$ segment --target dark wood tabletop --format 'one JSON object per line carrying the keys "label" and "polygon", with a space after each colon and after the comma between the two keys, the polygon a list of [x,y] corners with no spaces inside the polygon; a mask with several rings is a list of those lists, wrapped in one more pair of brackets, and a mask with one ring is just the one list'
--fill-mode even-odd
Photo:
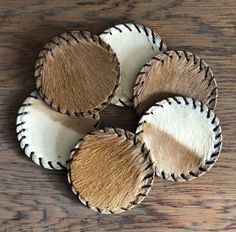
{"label": "dark wood tabletop", "polygon": [[[0,0],[0,167],[0,231],[131,231],[145,232],[158,231],[236,231],[236,55],[236,0],[203,0],[199,1],[187,0],[153,0],[121,1],[101,0],[94,1],[30,0]],[[141,205],[127,212],[116,215],[103,215],[90,210],[82,205],[72,193],[67,182],[65,172],[45,170],[31,162],[20,149],[16,138],[15,123],[17,111],[23,101],[35,87],[33,75],[35,60],[42,46],[53,37],[63,32],[74,29],[87,30],[99,34],[105,29],[116,24],[131,22],[143,24],[150,27],[162,36],[170,49],[191,51],[205,60],[211,67],[217,80],[219,91],[219,97],[216,112],[221,121],[224,139],[223,151],[217,163],[208,173],[197,179],[189,182],[179,183],[167,182],[157,177],[152,189]],[[115,126],[134,131],[137,120],[132,109],[110,106],[102,112],[102,124],[108,126]]]}

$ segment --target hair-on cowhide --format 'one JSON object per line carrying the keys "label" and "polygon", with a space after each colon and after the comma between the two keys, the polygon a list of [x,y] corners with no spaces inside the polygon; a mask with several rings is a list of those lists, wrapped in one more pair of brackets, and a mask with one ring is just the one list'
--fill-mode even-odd
{"label": "hair-on cowhide", "polygon": [[86,114],[95,114],[109,104],[114,95],[119,84],[120,74],[119,63],[115,54],[109,45],[108,45],[100,38],[88,32],[76,31],[72,31],[63,34],[53,39],[48,43],[44,47],[40,53],[35,68],[36,86],[39,91],[41,96],[51,107],[60,112],[75,116],[82,116]]}
{"label": "hair-on cowhide", "polygon": [[157,102],[172,96],[180,96],[191,97],[202,102],[207,105],[213,110],[216,106],[216,102],[218,94],[216,82],[213,73],[207,64],[199,57],[189,52],[183,51],[168,51],[152,58],[141,70],[134,86],[134,107],[139,115],[143,114],[147,109]]}
{"label": "hair-on cowhide", "polygon": [[73,191],[84,204],[97,211],[103,213],[117,213],[125,211],[140,203],[144,198],[150,189],[153,182],[154,174],[154,164],[145,146],[133,133],[116,128],[103,128],[105,129],[93,132],[83,138],[79,143],[72,151],[68,174],[68,179]]}
{"label": "hair-on cowhide", "polygon": [[121,81],[117,91],[114,97],[111,102],[116,105],[121,106],[132,106],[132,102],[133,86],[137,77],[137,75],[144,64],[152,57],[162,52],[166,51],[167,47],[165,43],[158,34],[151,29],[143,25],[136,24],[130,23],[125,23],[114,26],[104,31],[100,36],[105,42],[109,44],[116,53],[118,59],[120,63],[121,73]]}
{"label": "hair-on cowhide", "polygon": [[19,143],[24,152],[32,161],[41,166],[48,169],[58,170],[65,169],[67,165],[67,161],[70,157],[70,150],[77,144],[79,139],[85,136],[89,132],[99,127],[99,114],[93,115],[89,115],[82,117],[72,117],[53,110],[42,100],[37,91],[33,91],[26,99],[18,111],[16,123],[16,132]]}
{"label": "hair-on cowhide", "polygon": [[166,180],[175,181],[183,181],[192,179],[201,175],[208,171],[215,163],[220,153],[222,145],[222,132],[219,121],[214,112],[209,107],[194,99],[183,97],[171,97],[154,104],[141,118],[137,129],[136,134],[146,145],[156,165],[156,175],[161,177]]}

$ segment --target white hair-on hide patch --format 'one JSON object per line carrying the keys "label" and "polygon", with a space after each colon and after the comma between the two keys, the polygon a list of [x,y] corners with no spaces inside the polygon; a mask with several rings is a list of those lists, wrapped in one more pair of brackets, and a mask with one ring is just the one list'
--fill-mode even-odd
{"label": "white hair-on hide patch", "polygon": [[48,169],[54,169],[58,170],[66,168],[67,164],[66,161],[69,159],[71,150],[83,136],[94,129],[98,127],[98,116],[95,118],[91,116],[85,117],[73,117],[54,111],[40,98],[38,93],[35,91],[25,100],[22,106],[19,110],[17,118],[16,127],[17,136],[21,147],[24,151],[26,155],[32,159],[32,161],[41,166]]}
{"label": "white hair-on hide patch", "polygon": [[163,51],[166,51],[166,46],[162,39],[150,29],[146,27],[141,25],[134,24],[128,23],[130,24],[121,24],[110,28],[103,32],[100,36],[106,43],[110,45],[116,54],[118,59],[120,63],[121,73],[121,82],[119,86],[115,96],[112,101],[113,104],[120,106],[132,106],[132,99],[133,87],[136,79],[139,72],[143,66],[149,59]]}

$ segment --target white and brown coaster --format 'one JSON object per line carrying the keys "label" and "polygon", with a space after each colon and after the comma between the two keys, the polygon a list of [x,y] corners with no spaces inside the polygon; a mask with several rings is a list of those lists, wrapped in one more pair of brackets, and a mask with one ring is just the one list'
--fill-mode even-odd
{"label": "white and brown coaster", "polygon": [[161,177],[166,180],[175,181],[183,181],[192,179],[198,177],[208,171],[215,163],[220,153],[222,145],[222,132],[219,121],[214,112],[207,106],[193,99],[184,97],[172,97],[161,101],[152,106],[142,117],[139,123],[136,133],[145,144],[150,151],[151,156],[155,162],[156,168],[156,175]]}
{"label": "white and brown coaster", "polygon": [[126,24],[121,24],[110,28],[103,32],[100,36],[105,42],[111,46],[117,55],[118,59],[120,63],[121,73],[121,82],[115,95],[111,102],[116,105],[121,106],[132,106],[132,98],[133,88],[137,75],[144,64],[150,59],[154,56],[163,51],[166,51],[166,45],[162,39],[153,31],[151,29],[144,26],[130,23]]}
{"label": "white and brown coaster", "polygon": [[169,51],[152,58],[149,62],[144,65],[139,74],[134,87],[134,107],[138,115],[142,114],[150,107],[157,102],[172,96],[181,96],[190,97],[200,101],[207,105],[213,110],[216,106],[218,94],[216,81],[212,72],[208,65],[199,57],[189,52],[183,51]]}
{"label": "white and brown coaster", "polygon": [[149,191],[152,185],[155,171],[154,168],[154,164],[145,146],[133,133],[116,128],[105,128],[102,130],[94,131],[80,140],[80,141],[73,150],[71,155],[71,159],[68,166],[68,180],[74,193],[80,200],[85,205],[96,211],[107,214],[119,213],[130,209],[141,202]]}
{"label": "white and brown coaster", "polygon": [[25,153],[32,161],[41,166],[48,169],[60,170],[66,168],[68,159],[70,158],[70,151],[78,142],[80,138],[98,127],[99,121],[99,115],[80,117],[73,117],[59,113],[53,110],[41,99],[35,90],[24,102],[18,112],[16,126],[17,137],[21,147]]}
{"label": "white and brown coaster", "polygon": [[91,115],[95,114],[109,104],[115,93],[118,87],[120,78],[120,68],[116,55],[109,45],[108,45],[100,38],[88,32],[76,31],[72,31],[59,35],[46,44],[40,53],[35,68],[36,86],[39,91],[40,95],[45,101],[49,105],[55,110],[73,116]]}

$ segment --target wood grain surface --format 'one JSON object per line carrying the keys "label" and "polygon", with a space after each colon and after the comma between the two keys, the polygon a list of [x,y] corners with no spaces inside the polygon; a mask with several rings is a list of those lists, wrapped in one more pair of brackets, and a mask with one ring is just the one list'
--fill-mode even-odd
{"label": "wood grain surface", "polygon": [[[154,1],[148,0],[124,1],[99,0],[95,1],[25,0],[0,0],[0,7],[0,166],[0,231],[131,231],[145,232],[160,231],[236,231],[236,81],[236,0],[203,0],[199,1],[183,0],[166,0]],[[16,113],[22,102],[34,88],[33,69],[37,55],[43,45],[53,37],[65,31],[76,29],[88,30],[98,34],[108,27],[122,22],[131,22],[140,23],[152,28],[161,35],[170,49],[188,50],[195,53],[204,59],[211,67],[217,80],[219,88],[219,99],[216,112],[222,123],[224,140],[223,151],[216,165],[206,174],[198,179],[184,183],[178,183],[166,182],[157,178],[149,195],[141,205],[130,211],[117,215],[104,215],[94,212],[80,204],[69,188],[64,172],[50,171],[45,170],[32,163],[23,153],[20,149],[16,139],[15,128]],[[134,131],[137,120],[132,109],[110,106],[102,113],[103,125],[117,126]]]}

